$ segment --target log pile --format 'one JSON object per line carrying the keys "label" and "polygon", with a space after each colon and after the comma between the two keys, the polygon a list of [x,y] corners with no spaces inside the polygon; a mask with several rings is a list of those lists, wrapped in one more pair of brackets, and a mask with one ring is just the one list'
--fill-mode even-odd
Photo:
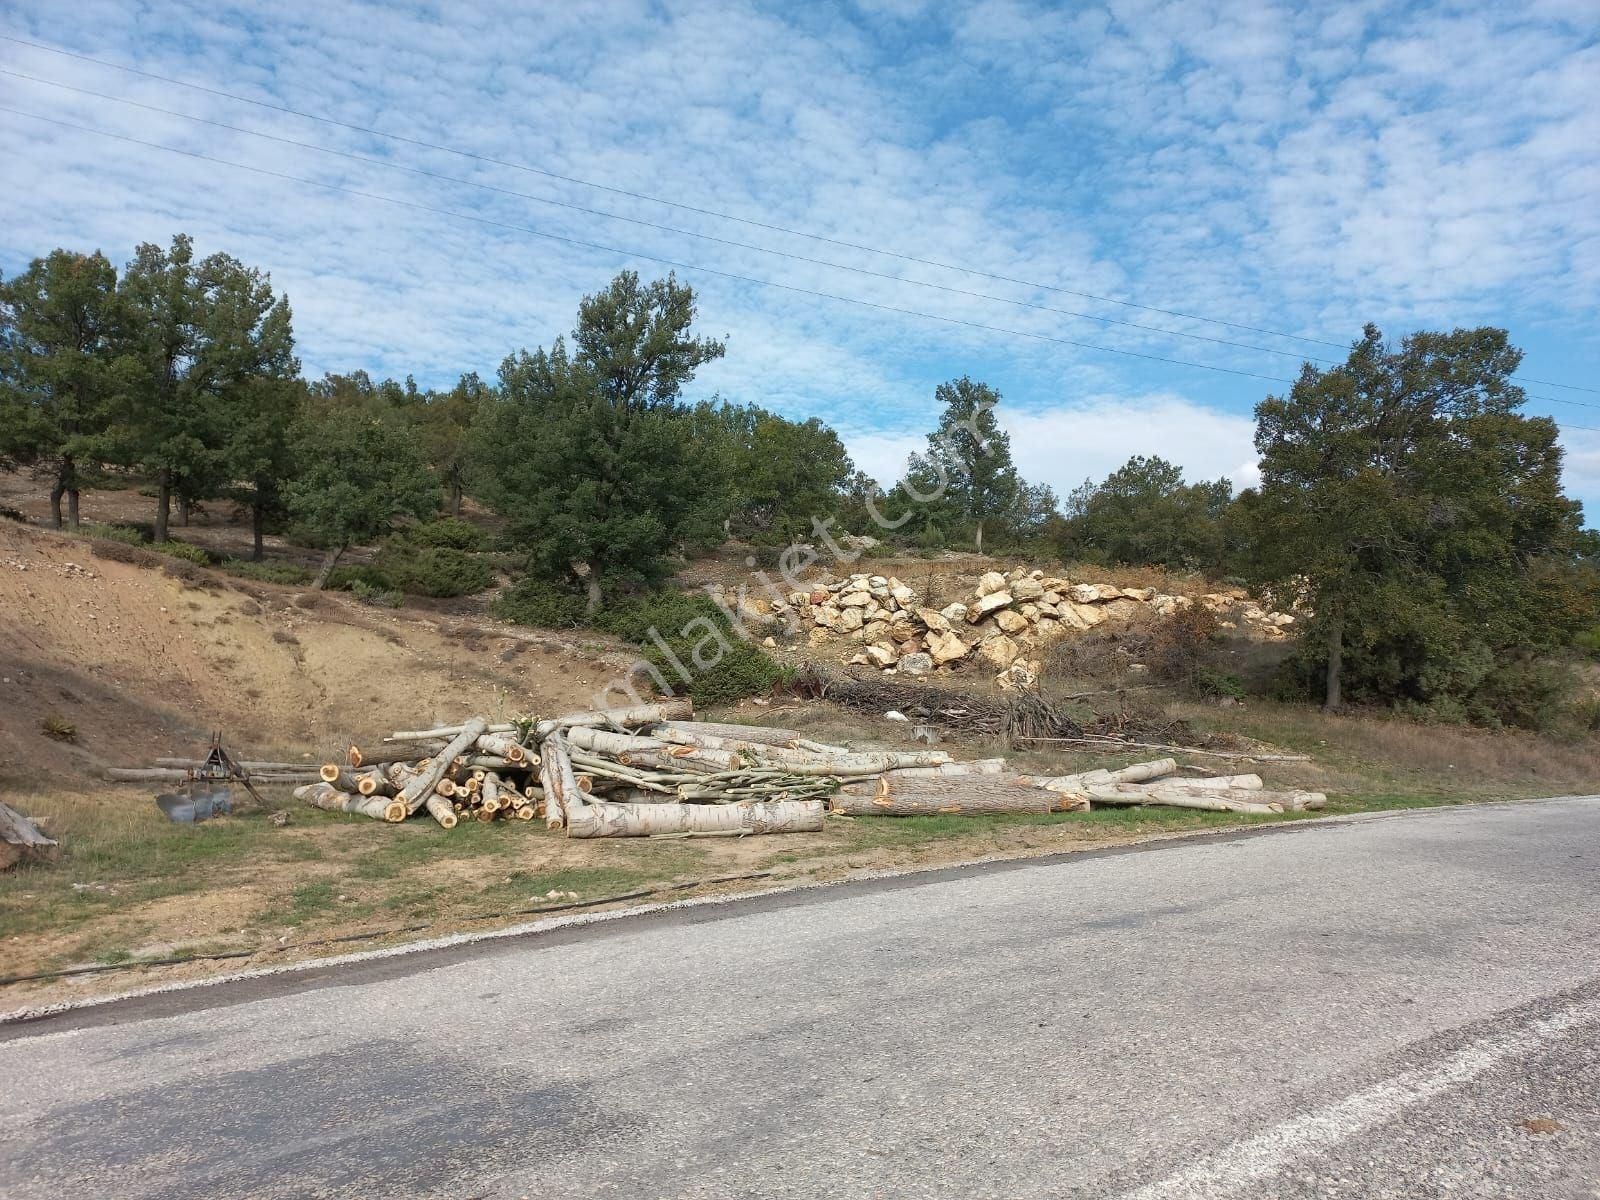
{"label": "log pile", "polygon": [[1266,610],[1239,593],[1211,593],[1194,598],[1160,592],[1152,588],[1119,588],[1108,583],[1076,582],[1019,567],[1006,574],[993,570],[979,577],[969,598],[937,609],[923,604],[913,589],[895,577],[859,573],[775,600],[742,597],[738,609],[741,618],[758,622],[785,621],[807,635],[814,646],[840,637],[862,644],[850,663],[916,676],[974,665],[998,672],[996,679],[1005,688],[1027,688],[1036,684],[1041,668],[1038,653],[1053,641],[1112,620],[1128,620],[1146,611],[1165,616],[1198,604],[1219,615],[1225,628],[1245,627],[1265,639],[1282,638],[1296,619],[1292,614]]}
{"label": "log pile", "polygon": [[1250,813],[1321,807],[1326,798],[1316,793],[1266,791],[1259,775],[1181,778],[1173,758],[1055,778],[1011,772],[1002,758],[958,762],[940,750],[862,751],[807,739],[800,731],[695,721],[689,700],[671,699],[626,709],[578,712],[542,721],[492,724],[480,716],[458,725],[394,733],[374,754],[351,746],[345,761],[325,763],[316,782],[297,788],[296,797],[318,808],[397,823],[422,812],[447,830],[464,820],[542,819],[546,827],[576,838],[648,836],[686,837],[820,831],[827,813],[843,816],[1071,812],[1106,806],[1146,805]]}

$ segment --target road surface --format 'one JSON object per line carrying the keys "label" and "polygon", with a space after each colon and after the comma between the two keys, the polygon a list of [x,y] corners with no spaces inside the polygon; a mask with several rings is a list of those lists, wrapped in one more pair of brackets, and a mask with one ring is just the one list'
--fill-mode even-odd
{"label": "road surface", "polygon": [[175,994],[0,1029],[0,1194],[11,1200],[69,1197],[1007,1197],[1600,1197],[1600,798],[1409,814],[831,889],[656,914],[470,948]]}

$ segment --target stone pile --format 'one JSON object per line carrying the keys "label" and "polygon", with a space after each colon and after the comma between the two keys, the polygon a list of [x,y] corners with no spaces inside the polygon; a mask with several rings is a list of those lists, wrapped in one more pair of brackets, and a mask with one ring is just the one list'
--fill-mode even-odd
{"label": "stone pile", "polygon": [[1281,637],[1295,617],[1268,611],[1227,593],[1208,594],[1196,600],[1147,588],[1121,588],[1105,583],[1076,582],[1020,567],[1007,573],[991,570],[979,578],[970,599],[935,608],[921,604],[915,590],[894,577],[861,573],[787,596],[789,613],[816,646],[838,637],[861,643],[863,649],[849,662],[915,676],[977,664],[996,671],[1001,687],[1028,687],[1037,682],[1041,667],[1037,653],[1057,639],[1091,629],[1108,620],[1127,620],[1146,610],[1165,617],[1199,603],[1212,612],[1238,616],[1221,624],[1236,629],[1241,622],[1269,637]]}

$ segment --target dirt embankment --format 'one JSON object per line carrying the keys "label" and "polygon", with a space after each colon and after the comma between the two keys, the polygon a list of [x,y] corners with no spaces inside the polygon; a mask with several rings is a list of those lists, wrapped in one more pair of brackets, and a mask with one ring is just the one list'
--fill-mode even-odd
{"label": "dirt embankment", "polygon": [[[156,755],[191,752],[218,728],[229,745],[252,756],[318,754],[394,728],[458,719],[465,712],[506,714],[581,706],[616,669],[620,654],[597,640],[534,635],[494,623],[370,608],[349,597],[236,581],[214,572],[188,571],[189,581],[160,570],[95,557],[86,541],[0,521],[0,782],[23,785],[41,773],[93,773],[105,765],[142,761]],[[54,741],[44,730],[52,716],[77,728],[76,741]]]}

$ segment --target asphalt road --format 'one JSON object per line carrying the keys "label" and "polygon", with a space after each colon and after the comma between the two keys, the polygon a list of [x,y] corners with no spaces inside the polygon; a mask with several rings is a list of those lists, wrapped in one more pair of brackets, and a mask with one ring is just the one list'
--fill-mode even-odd
{"label": "asphalt road", "polygon": [[0,1030],[0,1194],[11,1200],[69,1197],[1008,1197],[1598,1197],[1600,1182],[1600,798],[1429,812],[986,870],[694,908],[476,948],[143,1000]]}

